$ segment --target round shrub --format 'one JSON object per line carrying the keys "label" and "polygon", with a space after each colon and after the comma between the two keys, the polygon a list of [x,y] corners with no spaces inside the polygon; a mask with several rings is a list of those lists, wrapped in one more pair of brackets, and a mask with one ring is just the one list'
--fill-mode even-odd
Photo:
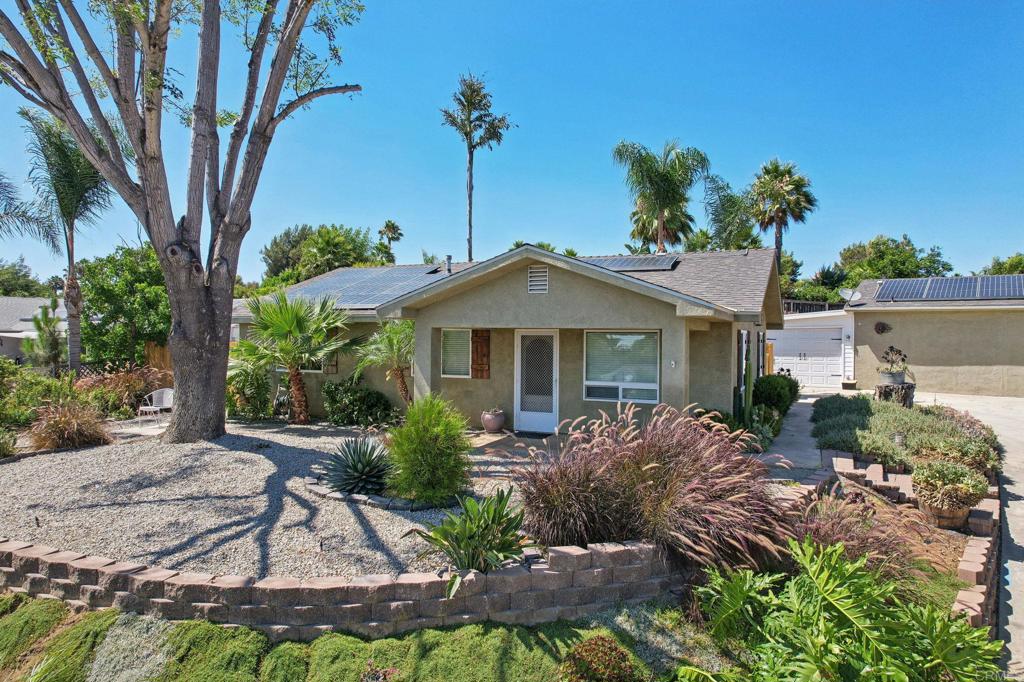
{"label": "round shrub", "polygon": [[417,499],[432,504],[442,504],[468,486],[471,464],[468,454],[470,444],[465,434],[467,420],[452,404],[433,394],[429,394],[410,404],[404,423],[390,432],[390,444],[392,461],[397,470],[390,482],[391,487],[399,496]]}
{"label": "round shrub", "polygon": [[857,438],[860,453],[872,457],[879,463],[885,466],[896,466],[908,464],[910,460],[909,455],[905,447],[898,446],[892,438],[875,432],[867,431],[857,431]]}
{"label": "round shrub", "polygon": [[385,490],[388,478],[392,472],[392,464],[386,448],[376,439],[361,437],[344,439],[339,445],[336,452],[328,457],[323,463],[327,486],[337,492],[359,494],[380,494]]}
{"label": "round shrub", "polygon": [[782,375],[764,375],[755,380],[753,392],[753,400],[755,405],[764,405],[773,408],[783,415],[787,413],[795,399],[791,387],[793,380]]}
{"label": "round shrub", "polygon": [[391,423],[395,417],[395,410],[388,399],[383,393],[361,384],[355,378],[341,382],[326,383],[322,389],[325,410],[328,420],[335,425],[369,427]]}
{"label": "round shrub", "polygon": [[642,682],[645,678],[633,662],[628,652],[613,638],[603,635],[597,635],[573,646],[567,655],[559,669],[559,682]]}
{"label": "round shrub", "polygon": [[865,418],[872,413],[872,400],[865,396],[852,396],[832,395],[818,399],[814,403],[811,421],[820,422],[845,414],[853,414],[860,415]]}
{"label": "round shrub", "polygon": [[926,462],[914,469],[913,476],[913,485],[919,501],[934,508],[950,510],[972,508],[986,496],[988,486],[987,481],[978,473],[961,464],[943,461]]}

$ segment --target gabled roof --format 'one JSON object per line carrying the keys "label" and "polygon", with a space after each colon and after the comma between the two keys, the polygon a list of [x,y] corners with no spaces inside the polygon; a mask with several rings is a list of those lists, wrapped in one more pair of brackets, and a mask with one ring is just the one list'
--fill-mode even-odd
{"label": "gabled roof", "polygon": [[[50,304],[51,300],[45,297],[20,297],[0,296],[0,332],[23,332],[27,331],[34,332],[33,317],[39,313],[41,307]],[[58,299],[58,306],[56,314],[63,321],[66,317],[66,311],[62,300]]]}
{"label": "gabled roof", "polygon": [[1021,275],[985,275],[966,277],[945,277],[889,279],[874,279],[862,281],[856,289],[858,296],[846,308],[855,312],[860,310],[967,309],[1011,309],[1024,308],[1024,298],[1021,294],[1024,283],[1020,281]]}
{"label": "gabled roof", "polygon": [[[721,252],[700,252],[627,256],[599,256],[576,258],[553,253],[528,244],[483,261],[452,264],[452,274],[446,273],[444,264],[341,268],[286,288],[286,295],[313,298],[328,297],[355,316],[372,316],[423,300],[437,292],[469,282],[476,277],[526,258],[546,262],[669,302],[702,308],[724,317],[736,315],[760,315],[770,297],[774,271],[774,251],[770,249]],[[247,321],[249,312],[244,300],[235,300],[234,321]]]}

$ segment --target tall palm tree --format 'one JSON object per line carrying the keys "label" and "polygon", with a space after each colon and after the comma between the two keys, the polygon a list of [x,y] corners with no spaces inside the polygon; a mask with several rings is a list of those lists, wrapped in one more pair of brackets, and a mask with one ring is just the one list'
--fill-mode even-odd
{"label": "tall palm tree", "polygon": [[59,249],[58,235],[54,225],[38,216],[31,206],[20,201],[15,185],[8,180],[6,175],[0,172],[0,238],[6,238],[18,236],[29,236],[43,242],[53,250]]}
{"label": "tall palm tree", "polygon": [[[693,234],[695,227],[695,219],[688,211],[685,203],[665,211],[662,229],[662,240],[665,245],[676,245],[682,243]],[[642,201],[638,199],[638,204],[630,216],[633,227],[629,237],[635,241],[653,243],[658,243],[658,228],[659,214],[651,209]]]}
{"label": "tall palm tree", "polygon": [[415,344],[415,329],[413,320],[391,320],[386,323],[355,351],[358,360],[355,370],[356,378],[368,367],[380,367],[385,369],[387,379],[395,379],[400,394],[407,405],[413,401],[404,373],[412,366]]}
{"label": "tall palm tree", "polygon": [[473,185],[474,157],[476,150],[486,146],[489,150],[503,141],[504,133],[513,126],[507,115],[495,115],[491,110],[493,97],[487,91],[483,80],[470,74],[460,76],[458,89],[453,95],[454,109],[441,109],[443,124],[455,129],[465,143],[467,152],[467,222],[468,226],[467,247],[467,260],[473,262]]}
{"label": "tall palm tree", "polygon": [[333,353],[350,349],[350,342],[343,339],[340,333],[347,327],[348,315],[344,311],[336,309],[332,300],[326,298],[315,301],[304,299],[289,300],[282,290],[267,297],[248,299],[248,307],[253,319],[249,338],[239,341],[231,350],[232,358],[259,368],[283,367],[287,374],[292,405],[291,423],[309,424],[310,418],[302,368],[321,364]]}
{"label": "tall palm tree", "polygon": [[403,236],[404,236],[400,227],[395,221],[389,219],[385,221],[384,225],[380,229],[378,233],[381,239],[385,241],[389,247],[395,242],[400,241]]}
{"label": "tall palm tree", "polygon": [[753,216],[762,231],[775,230],[775,246],[777,266],[781,268],[783,235],[790,222],[803,223],[809,213],[815,209],[818,202],[810,190],[811,183],[809,179],[799,173],[795,164],[774,159],[763,164],[750,190]]}
{"label": "tall palm tree", "polygon": [[56,234],[63,244],[56,240],[44,239],[58,254],[62,246],[67,258],[67,270],[64,288],[67,329],[68,363],[71,370],[76,373],[80,367],[81,349],[81,292],[76,275],[75,236],[80,225],[95,222],[111,204],[112,188],[82,152],[74,138],[62,123],[39,112],[23,108],[18,112],[26,122],[26,130],[29,134],[28,150],[30,159],[29,178],[35,189],[37,197],[34,205],[38,216],[50,224],[47,234]]}
{"label": "tall palm tree", "polygon": [[[695,183],[707,175],[710,163],[704,153],[693,147],[681,148],[676,141],[666,142],[660,155],[639,144],[622,141],[613,150],[613,161],[626,168],[626,183],[633,197],[639,215],[644,218],[641,224],[653,223],[653,230],[658,253],[665,253],[665,243],[671,239],[682,240],[692,231],[692,216],[687,223],[688,193]],[[671,224],[674,236],[669,235],[668,228]]]}

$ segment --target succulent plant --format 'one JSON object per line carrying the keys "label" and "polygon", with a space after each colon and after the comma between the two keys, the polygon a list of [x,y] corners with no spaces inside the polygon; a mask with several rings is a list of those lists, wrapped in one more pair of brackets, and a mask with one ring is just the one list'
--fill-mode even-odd
{"label": "succulent plant", "polygon": [[360,494],[379,494],[385,490],[387,480],[393,469],[389,454],[385,446],[376,439],[366,437],[346,438],[339,444],[335,453],[330,455],[323,463],[327,486],[336,492]]}

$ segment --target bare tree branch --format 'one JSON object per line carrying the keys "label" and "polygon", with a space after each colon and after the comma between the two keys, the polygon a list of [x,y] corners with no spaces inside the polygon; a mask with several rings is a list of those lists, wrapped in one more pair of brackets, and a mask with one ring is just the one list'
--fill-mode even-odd
{"label": "bare tree branch", "polygon": [[[11,74],[9,69],[0,68],[0,80],[7,84],[20,94],[24,98],[34,105],[41,108],[46,109],[47,105],[43,102],[30,90],[28,85],[19,80],[20,76],[16,78]],[[6,59],[0,55],[0,62],[6,63]]]}
{"label": "bare tree branch", "polygon": [[287,104],[283,108],[271,121],[271,129],[273,129],[298,109],[318,98],[326,95],[359,92],[363,89],[357,84],[346,84],[342,85],[325,87],[310,91],[298,97]]}

